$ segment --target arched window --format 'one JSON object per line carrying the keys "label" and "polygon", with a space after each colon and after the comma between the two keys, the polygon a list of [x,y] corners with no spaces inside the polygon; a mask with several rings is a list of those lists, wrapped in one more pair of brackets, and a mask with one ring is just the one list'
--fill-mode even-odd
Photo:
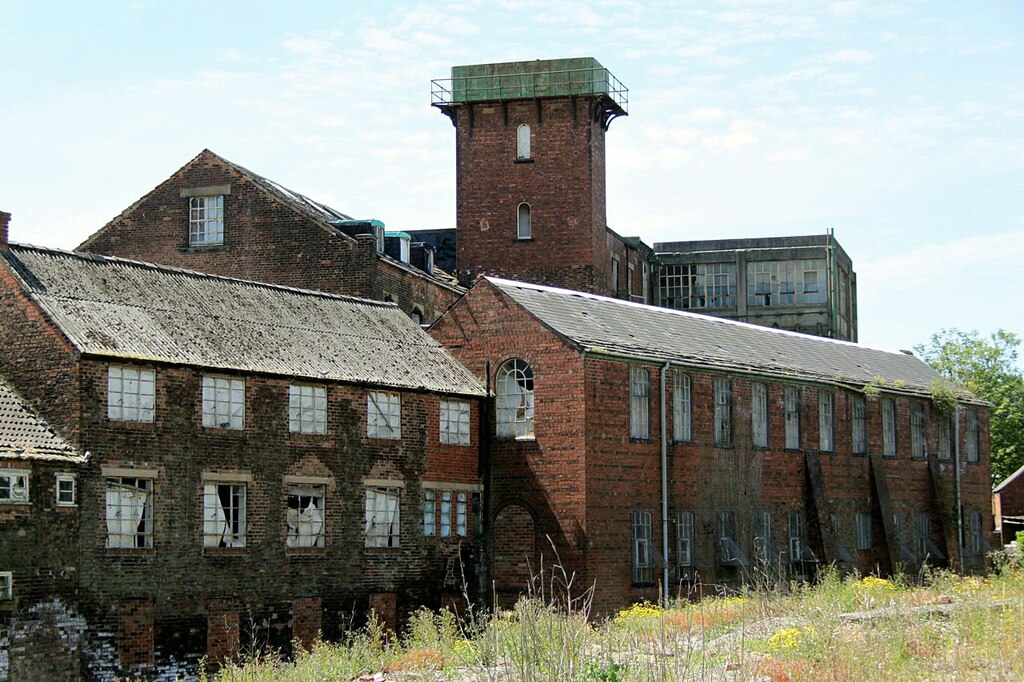
{"label": "arched window", "polygon": [[532,239],[531,206],[525,202],[518,205],[517,226],[517,238],[523,240]]}
{"label": "arched window", "polygon": [[518,126],[517,131],[517,159],[527,159],[531,158],[531,130],[529,125],[523,124]]}
{"label": "arched window", "polygon": [[498,369],[496,381],[497,437],[534,438],[534,379],[532,370],[526,362],[518,358],[508,360]]}

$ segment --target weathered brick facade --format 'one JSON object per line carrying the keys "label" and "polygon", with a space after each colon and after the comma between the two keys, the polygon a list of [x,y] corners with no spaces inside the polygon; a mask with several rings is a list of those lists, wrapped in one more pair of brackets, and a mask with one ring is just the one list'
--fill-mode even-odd
{"label": "weathered brick facade", "polygon": [[[460,287],[437,276],[432,276],[413,266],[385,256],[376,249],[374,239],[349,236],[318,214],[311,203],[297,210],[293,194],[283,194],[270,182],[205,150],[79,246],[77,250],[117,256],[245,279],[396,302],[406,312],[420,311],[424,323],[434,320],[463,293]],[[223,242],[211,245],[190,245],[190,196],[199,192],[223,197]]]}
{"label": "weathered brick facade", "polygon": [[[900,547],[913,548],[915,515],[928,515],[931,541],[959,566],[953,459],[937,459],[940,417],[927,400],[894,391],[875,396],[825,383],[715,370],[695,359],[692,365],[672,364],[666,385],[670,580],[678,591],[690,588],[678,579],[675,511],[694,513],[696,570],[700,582],[737,584],[768,568],[757,566],[753,522],[755,512],[770,513],[773,564],[789,575],[787,522],[790,511],[804,515],[808,545],[822,562],[842,562],[831,519],[836,516],[840,544],[853,556],[852,566],[864,573],[891,572],[898,563],[914,568]],[[661,570],[657,566],[650,581],[634,581],[630,514],[635,510],[650,511],[654,555],[662,556],[660,473],[660,363],[584,353],[487,281],[482,282],[430,329],[472,371],[495,386],[497,369],[510,357],[525,360],[533,370],[535,438],[496,438],[491,448],[490,501],[495,532],[493,573],[499,597],[507,600],[524,589],[525,562],[538,572],[542,554],[552,566],[552,543],[564,567],[577,574],[576,585],[596,584],[595,607],[603,612],[640,599],[657,599]],[[961,492],[965,511],[982,512],[984,539],[992,535],[988,507],[989,455],[987,439],[982,436],[976,464],[961,457]],[[630,438],[630,367],[641,366],[649,376],[649,439]],[[673,375],[684,372],[691,379],[692,437],[687,443],[673,440]],[[726,378],[731,386],[732,446],[715,446],[713,379]],[[735,518],[735,542],[750,560],[747,566],[722,566],[716,533],[718,512],[732,512]],[[751,445],[751,383],[767,387],[768,446]],[[784,386],[800,389],[800,448],[784,447]],[[834,445],[830,451],[819,450],[818,393],[823,389],[834,395]],[[852,455],[851,397],[864,396],[867,407],[867,454]],[[911,459],[910,409],[919,403],[927,410],[927,459]],[[896,457],[882,459],[881,399],[896,400]],[[870,514],[873,539],[868,549],[856,550],[855,514]],[[536,525],[534,538],[503,535],[532,524]],[[975,407],[980,419],[979,435],[988,433],[986,409]],[[970,571],[981,568],[981,557],[971,556],[963,562]],[[887,515],[900,515],[903,525],[898,537]],[[966,434],[967,416],[961,415],[961,434]],[[877,483],[871,467],[877,467],[883,483]],[[824,494],[815,494],[816,480]]]}

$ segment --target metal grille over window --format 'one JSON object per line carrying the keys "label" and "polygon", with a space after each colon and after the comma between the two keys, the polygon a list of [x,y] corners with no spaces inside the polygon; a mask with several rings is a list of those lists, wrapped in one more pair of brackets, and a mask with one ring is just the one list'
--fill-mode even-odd
{"label": "metal grille over window", "polygon": [[365,543],[366,547],[398,547],[400,528],[399,522],[400,508],[400,488],[369,488],[366,492]]}
{"label": "metal grille over window", "polygon": [[732,402],[731,383],[726,379],[717,377],[714,381],[714,412],[715,444],[719,446],[729,446],[732,442],[731,438],[732,434],[731,413]]}
{"label": "metal grille over window", "polygon": [[125,366],[111,365],[108,369],[108,420],[117,421],[152,422],[154,418],[155,386],[155,371]]}
{"label": "metal grille over window", "polygon": [[29,471],[20,469],[0,469],[0,503],[28,503],[30,499],[29,494]]}
{"label": "metal grille over window", "polygon": [[367,394],[367,433],[370,438],[393,439],[401,439],[401,425],[400,394],[375,391]]}
{"label": "metal grille over window", "polygon": [[205,484],[204,489],[204,520],[203,545],[209,548],[240,548],[246,545],[246,484],[225,483],[223,484]]}
{"label": "metal grille over window", "polygon": [[311,434],[326,434],[326,421],[327,409],[326,386],[296,385],[292,384],[289,388],[289,428],[291,432]]}
{"label": "metal grille over window", "polygon": [[288,489],[287,511],[286,515],[287,531],[286,542],[288,547],[293,548],[315,547],[322,548],[325,544],[325,486],[306,486],[292,485]]}
{"label": "metal grille over window", "polygon": [[244,380],[218,376],[204,376],[203,381],[203,427],[211,427],[233,429],[242,429],[244,425]]}
{"label": "metal grille over window", "polygon": [[654,562],[652,552],[652,517],[651,512],[642,510],[633,510],[632,515],[633,572],[633,582],[637,584],[644,584],[653,582],[653,574]]}
{"label": "metal grille over window", "polygon": [[649,374],[646,368],[635,366],[630,366],[630,437],[638,439],[648,439],[650,435],[649,405],[650,387],[650,381]]}
{"label": "metal grille over window", "polygon": [[883,456],[890,457],[896,457],[896,405],[893,399],[886,398],[882,400],[883,434]]}
{"label": "metal grille over window", "polygon": [[926,416],[924,404],[918,403],[914,403],[911,407],[911,454],[913,459],[926,459],[927,455],[926,446]]}
{"label": "metal grille over window", "polygon": [[673,408],[674,440],[681,442],[687,442],[692,440],[692,412],[691,389],[691,380],[689,376],[676,370],[674,374],[673,401]]}
{"label": "metal grille over window", "polygon": [[751,385],[751,414],[752,444],[757,447],[768,447],[768,414],[767,389],[764,384],[756,383]]}
{"label": "metal grille over window", "polygon": [[468,402],[464,401],[440,400],[440,443],[445,444],[470,445],[470,406]]}
{"label": "metal grille over window", "polygon": [[106,527],[107,531],[106,544],[107,548],[153,548],[152,505],[153,480],[148,478],[116,477],[106,479]]}
{"label": "metal grille over window", "polygon": [[498,437],[534,438],[534,375],[529,365],[521,359],[512,359],[505,362],[498,370],[496,382],[497,430]]}
{"label": "metal grille over window", "polygon": [[800,423],[800,414],[801,400],[800,391],[797,387],[787,386],[784,392],[784,398],[785,420],[784,424],[785,432],[785,448],[795,450],[801,448]]}
{"label": "metal grille over window", "polygon": [[873,540],[872,535],[872,515],[865,513],[857,513],[856,518],[856,549],[859,551],[871,550]]}
{"label": "metal grille over window", "polygon": [[223,243],[223,210],[224,200],[223,196],[212,196],[208,197],[190,197],[190,210],[189,237],[191,245],[215,245]]}
{"label": "metal grille over window", "polygon": [[818,395],[819,409],[819,449],[822,451],[834,451],[834,395],[830,392],[824,391],[820,391]]}
{"label": "metal grille over window", "polygon": [[867,454],[867,416],[866,403],[863,397],[857,396],[852,397],[852,447],[853,454]]}

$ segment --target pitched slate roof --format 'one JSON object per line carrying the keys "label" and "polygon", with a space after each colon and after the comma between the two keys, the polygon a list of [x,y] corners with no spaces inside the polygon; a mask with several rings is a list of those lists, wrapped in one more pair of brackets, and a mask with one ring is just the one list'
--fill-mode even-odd
{"label": "pitched slate roof", "polygon": [[13,244],[3,256],[32,297],[82,354],[318,379],[481,396],[485,392],[473,375],[393,304],[227,278],[122,259]]}
{"label": "pitched slate roof", "polygon": [[85,458],[71,445],[49,427],[6,381],[0,378],[0,459],[35,459],[65,461],[75,463],[85,462]]}
{"label": "pitched slate roof", "polygon": [[[485,279],[583,352],[636,359],[755,373],[760,375],[862,387],[879,375],[887,381],[885,389],[931,396],[932,381],[942,377],[919,358],[905,353],[880,350],[851,343],[682,311],[640,304],[584,293],[494,278]],[[978,399],[955,387],[963,400],[980,403]]]}

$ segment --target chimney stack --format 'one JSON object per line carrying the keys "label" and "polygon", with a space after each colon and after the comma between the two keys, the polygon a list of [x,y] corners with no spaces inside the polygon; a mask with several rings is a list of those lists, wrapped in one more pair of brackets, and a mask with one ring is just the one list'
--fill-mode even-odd
{"label": "chimney stack", "polygon": [[9,238],[8,233],[11,214],[6,212],[0,211],[0,250],[7,250],[9,245]]}

